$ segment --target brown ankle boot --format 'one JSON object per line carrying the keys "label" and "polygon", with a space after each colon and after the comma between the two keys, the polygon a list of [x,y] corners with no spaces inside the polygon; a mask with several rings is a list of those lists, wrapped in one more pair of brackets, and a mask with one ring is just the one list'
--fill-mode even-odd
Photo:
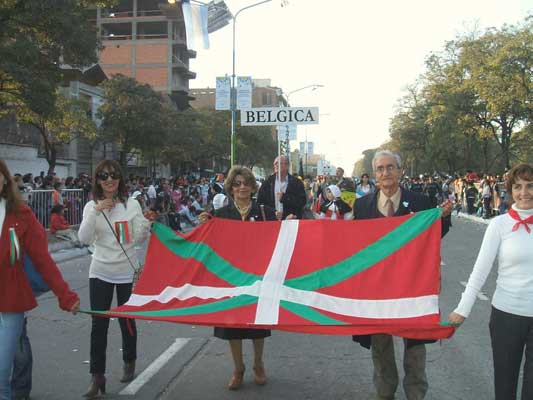
{"label": "brown ankle boot", "polygon": [[123,383],[132,381],[134,379],[135,369],[135,361],[130,361],[132,362],[124,363],[123,368],[123,375],[121,379],[120,378],[120,382],[124,382]]}
{"label": "brown ankle boot", "polygon": [[104,374],[93,374],[92,377],[91,383],[88,390],[83,396],[89,399],[92,399],[98,397],[99,393],[104,394],[105,394],[106,388],[105,390],[106,384],[106,379]]}

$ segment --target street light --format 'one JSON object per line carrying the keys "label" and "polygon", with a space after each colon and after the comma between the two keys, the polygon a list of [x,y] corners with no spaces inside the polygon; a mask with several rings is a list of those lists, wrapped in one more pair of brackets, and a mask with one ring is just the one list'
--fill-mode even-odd
{"label": "street light", "polygon": [[[290,106],[289,97],[294,93],[308,89],[311,89],[311,91],[315,91],[316,89],[324,87],[324,85],[320,84],[311,84],[291,91],[287,93],[283,93],[283,91],[281,92],[285,95],[287,106],[291,107]],[[290,162],[290,142],[289,135],[287,132],[287,137],[285,143],[285,147],[287,157],[289,160],[289,164]]]}
{"label": "street light", "polygon": [[287,101],[287,103],[290,107],[289,99],[290,95],[296,92],[298,92],[309,88],[312,91],[316,90],[316,89],[324,87],[324,85],[318,84],[311,84],[291,91],[285,94]]}
{"label": "street light", "polygon": [[232,168],[235,161],[235,136],[236,114],[236,103],[235,74],[236,54],[235,50],[236,34],[236,20],[239,14],[243,11],[272,1],[273,0],[264,0],[259,2],[258,2],[240,9],[234,14],[233,19],[233,31],[232,62],[232,74],[230,99],[231,115],[231,145],[230,162]]}
{"label": "street light", "polygon": [[[235,138],[236,116],[236,103],[235,74],[236,54],[235,50],[236,34],[236,19],[240,13],[246,10],[273,1],[271,0],[263,0],[240,9],[232,16],[228,12],[228,19],[231,18],[233,22],[232,58],[232,75],[230,97],[231,121],[231,147],[230,160],[231,168],[234,164],[235,160]],[[225,11],[228,11],[226,6],[220,7],[217,3],[221,1],[215,1],[209,4],[214,10],[219,8]],[[282,7],[286,6],[289,4],[288,0],[284,0],[280,3]],[[201,5],[207,5],[208,4],[198,0],[190,0]],[[168,0],[168,4],[174,4],[177,0]]]}

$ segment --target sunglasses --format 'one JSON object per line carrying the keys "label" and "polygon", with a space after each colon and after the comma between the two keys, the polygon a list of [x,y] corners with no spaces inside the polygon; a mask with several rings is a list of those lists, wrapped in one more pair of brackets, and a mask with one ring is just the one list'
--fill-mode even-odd
{"label": "sunglasses", "polygon": [[121,178],[120,174],[113,172],[109,173],[104,171],[99,173],[96,176],[98,179],[104,181],[108,180],[109,177],[114,180],[117,180]]}
{"label": "sunglasses", "polygon": [[245,186],[249,186],[251,185],[247,182],[246,181],[234,180],[232,183],[232,187],[235,188],[237,188],[241,186],[241,185]]}

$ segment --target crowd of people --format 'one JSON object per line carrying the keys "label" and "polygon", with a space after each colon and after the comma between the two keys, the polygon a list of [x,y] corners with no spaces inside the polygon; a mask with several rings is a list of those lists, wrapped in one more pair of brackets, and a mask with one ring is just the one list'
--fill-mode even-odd
{"label": "crowd of people", "polygon": [[[12,250],[0,254],[0,400],[10,400],[11,380],[17,340],[24,334],[24,312],[37,306],[24,274],[23,258],[30,258],[58,298],[63,309],[77,312],[80,300],[69,288],[48,253],[44,230],[24,200],[24,194],[43,187],[52,187],[53,230],[82,245],[94,245],[94,252],[89,272],[89,302],[92,310],[109,310],[115,291],[118,305],[127,302],[139,269],[134,245],[145,240],[154,221],[161,222],[178,231],[186,224],[193,228],[213,217],[253,222],[309,218],[355,220],[395,217],[436,207],[442,210],[442,237],[450,230],[452,210],[475,213],[479,207],[484,218],[494,217],[488,227],[478,258],[459,305],[448,317],[451,322],[459,326],[468,317],[476,297],[488,276],[495,258],[499,259],[498,278],[490,325],[493,351],[496,400],[511,400],[516,398],[518,378],[524,350],[530,355],[533,350],[533,279],[530,271],[533,252],[531,229],[533,222],[533,165],[520,163],[502,177],[486,175],[481,178],[470,171],[463,177],[437,176],[404,177],[399,155],[386,151],[379,151],[372,161],[374,180],[367,172],[358,179],[345,178],[343,168],[338,168],[335,175],[314,180],[297,178],[289,173],[289,161],[283,156],[273,161],[273,173],[261,183],[247,167],[234,166],[225,177],[219,175],[210,179],[191,176],[154,180],[124,175],[118,162],[105,160],[98,164],[92,178],[81,176],[77,179],[37,179],[27,175],[11,175],[4,162],[0,162],[0,223],[3,246]],[[263,356],[265,341],[271,334],[269,330],[216,327],[213,335],[228,341],[234,370],[227,388],[235,391],[243,385],[245,370],[242,341],[250,338],[253,342],[254,355],[253,370],[255,384],[263,385],[268,381]],[[399,383],[393,342],[390,335],[353,336],[354,341],[371,350],[377,399],[393,399]],[[106,354],[109,319],[93,316],[90,338],[90,386],[84,396],[93,399],[106,391]],[[426,375],[426,340],[404,339],[404,389],[408,399],[424,399],[429,386]],[[137,333],[134,320],[120,319],[123,366],[122,383],[134,379],[137,354]],[[67,185],[87,191],[89,200],[83,206],[83,218],[77,233],[67,225],[63,213],[65,205],[60,192]],[[533,356],[525,359],[522,399],[533,398]],[[37,235],[41,240],[27,240],[30,234]]]}

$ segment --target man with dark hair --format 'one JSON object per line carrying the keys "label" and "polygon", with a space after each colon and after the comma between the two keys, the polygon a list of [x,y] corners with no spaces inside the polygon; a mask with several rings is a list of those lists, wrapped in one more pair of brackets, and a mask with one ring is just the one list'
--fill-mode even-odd
{"label": "man with dark hair", "polygon": [[344,177],[344,169],[340,167],[337,167],[336,172],[336,184],[339,188],[342,191],[346,191],[355,192],[355,184],[352,179],[351,179]]}
{"label": "man with dark hair", "polygon": [[262,184],[258,194],[257,200],[258,204],[266,205],[276,210],[276,216],[280,219],[286,219],[289,215],[293,215],[298,219],[302,219],[305,205],[307,200],[304,186],[302,181],[288,173],[289,162],[286,157],[282,156],[274,159],[274,173]]}

